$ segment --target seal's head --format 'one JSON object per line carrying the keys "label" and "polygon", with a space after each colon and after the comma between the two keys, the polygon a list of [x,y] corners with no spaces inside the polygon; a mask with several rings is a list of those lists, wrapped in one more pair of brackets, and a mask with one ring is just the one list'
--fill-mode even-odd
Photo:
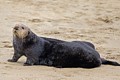
{"label": "seal's head", "polygon": [[30,29],[26,26],[23,24],[16,24],[14,28],[13,29],[13,36],[15,36],[21,39],[22,39],[28,36],[30,32]]}

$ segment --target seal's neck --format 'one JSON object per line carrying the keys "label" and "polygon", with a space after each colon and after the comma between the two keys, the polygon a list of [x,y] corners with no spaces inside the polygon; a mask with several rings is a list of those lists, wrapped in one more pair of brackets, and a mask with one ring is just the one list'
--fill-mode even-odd
{"label": "seal's neck", "polygon": [[30,34],[23,39],[23,44],[26,45],[31,45],[36,43],[38,39],[36,38],[38,38],[37,35],[32,32]]}

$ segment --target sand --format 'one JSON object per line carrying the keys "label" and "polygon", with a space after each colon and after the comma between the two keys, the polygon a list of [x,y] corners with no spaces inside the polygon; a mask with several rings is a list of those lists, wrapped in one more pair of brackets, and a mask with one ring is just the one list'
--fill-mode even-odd
{"label": "sand", "polygon": [[20,60],[16,63],[11,63],[6,61],[12,57],[14,52],[12,44],[12,29],[16,23],[22,23],[28,25],[31,29],[35,33],[40,36],[50,37],[64,40],[68,41],[77,40],[89,41],[95,44],[97,50],[100,54],[102,58],[103,57],[109,60],[111,60],[116,61],[120,63],[120,0],[0,0],[0,80],[97,80],[120,80],[120,67],[107,65],[103,65],[100,67],[92,69],[76,68],[69,68],[61,69],[52,67],[44,66],[23,66],[24,61],[25,63],[26,58],[24,57],[20,58]]}

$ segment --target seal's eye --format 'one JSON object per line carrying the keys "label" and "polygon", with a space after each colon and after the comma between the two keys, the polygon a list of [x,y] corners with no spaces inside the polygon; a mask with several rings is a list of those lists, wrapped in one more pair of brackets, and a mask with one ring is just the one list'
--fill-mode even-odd
{"label": "seal's eye", "polygon": [[24,29],[24,27],[21,28]]}

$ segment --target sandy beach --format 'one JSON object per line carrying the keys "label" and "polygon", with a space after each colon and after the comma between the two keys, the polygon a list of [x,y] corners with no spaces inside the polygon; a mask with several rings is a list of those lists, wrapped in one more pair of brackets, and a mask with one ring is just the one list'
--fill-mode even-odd
{"label": "sandy beach", "polygon": [[40,36],[55,38],[67,41],[77,40],[93,42],[91,43],[95,44],[96,50],[100,53],[101,57],[105,58],[106,59],[116,61],[120,63],[120,0],[0,0],[0,80],[120,80],[120,67],[116,66],[107,65],[103,65],[100,67],[91,69],[77,68],[57,68],[38,65],[40,66],[23,66],[23,64],[26,60],[26,58],[24,57],[20,58],[18,62],[16,63],[11,63],[6,61],[11,58],[12,58],[14,52],[12,44],[12,29],[16,23],[22,23],[26,25],[35,33]]}

